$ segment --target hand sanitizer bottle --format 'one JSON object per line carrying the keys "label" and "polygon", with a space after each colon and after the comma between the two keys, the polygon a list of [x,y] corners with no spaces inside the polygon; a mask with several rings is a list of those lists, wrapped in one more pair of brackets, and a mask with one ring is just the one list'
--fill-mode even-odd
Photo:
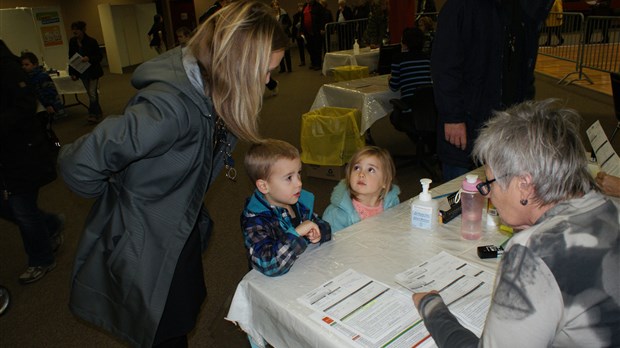
{"label": "hand sanitizer bottle", "polygon": [[420,180],[422,187],[422,191],[419,195],[413,202],[411,208],[411,222],[413,227],[429,230],[434,230],[438,222],[438,207],[439,201],[433,200],[429,190],[429,186],[432,180],[425,178]]}
{"label": "hand sanitizer bottle", "polygon": [[360,47],[358,43],[358,41],[356,38],[353,46],[353,51],[354,55],[358,55],[360,52]]}

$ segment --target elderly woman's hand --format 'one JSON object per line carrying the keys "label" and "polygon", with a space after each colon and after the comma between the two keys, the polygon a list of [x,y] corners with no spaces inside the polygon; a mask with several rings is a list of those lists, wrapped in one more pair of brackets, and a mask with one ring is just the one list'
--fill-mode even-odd
{"label": "elderly woman's hand", "polygon": [[438,293],[437,291],[433,290],[434,291],[426,292],[414,293],[412,296],[413,301],[416,308],[419,312],[419,305],[422,299],[427,295],[433,293]]}
{"label": "elderly woman's hand", "polygon": [[596,178],[596,182],[603,192],[604,193],[611,196],[620,197],[620,178],[612,175],[610,175],[603,171],[602,171],[597,174]]}

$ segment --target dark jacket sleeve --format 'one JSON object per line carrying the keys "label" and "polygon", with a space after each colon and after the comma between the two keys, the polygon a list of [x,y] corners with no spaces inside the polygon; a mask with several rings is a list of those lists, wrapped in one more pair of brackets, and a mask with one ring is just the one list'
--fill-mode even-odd
{"label": "dark jacket sleeve", "polygon": [[19,58],[8,52],[0,52],[0,83],[1,87],[0,128],[0,190],[6,190],[14,194],[30,191],[34,188],[38,188],[50,182],[56,178],[55,158],[47,141],[43,126],[35,116],[37,103],[34,90],[26,84],[26,75],[21,68]]}
{"label": "dark jacket sleeve", "polygon": [[285,13],[280,15],[280,22],[282,26],[283,29],[288,36],[291,37],[291,31],[292,23],[290,18],[288,14]]}
{"label": "dark jacket sleeve", "polygon": [[34,115],[36,111],[36,98],[33,89],[27,86],[25,74],[17,62],[13,62],[9,57],[2,57],[2,63],[1,67],[2,77],[2,109],[0,115],[0,137],[5,138],[23,123],[25,118],[29,115]]}
{"label": "dark jacket sleeve", "polygon": [[472,332],[465,328],[460,324],[455,316],[451,313],[439,294],[427,294],[420,302],[419,307],[419,311],[424,321],[426,327],[435,342],[439,348],[448,347],[473,348],[478,346],[479,339]]}
{"label": "dark jacket sleeve", "polygon": [[439,18],[440,24],[437,28],[434,41],[431,61],[434,86],[435,99],[442,101],[437,106],[439,119],[443,123],[460,123],[466,121],[466,110],[464,97],[466,93],[462,91],[465,66],[465,43],[462,36],[463,26],[463,6],[461,1],[447,1],[443,7]]}
{"label": "dark jacket sleeve", "polygon": [[52,79],[48,74],[44,72],[40,72],[35,85],[36,92],[38,99],[44,107],[52,106],[53,107],[57,105],[59,96],[55,86]]}
{"label": "dark jacket sleeve", "polygon": [[[87,73],[90,79],[96,79],[103,76],[103,70],[101,66],[101,62],[103,58],[97,40],[89,36],[85,35],[82,44],[82,56],[87,56],[91,65],[85,72],[85,74]],[[75,37],[70,40],[69,47],[69,58],[79,51],[79,46]],[[69,74],[75,76],[82,76],[79,72],[71,67],[69,67]]]}
{"label": "dark jacket sleeve", "polygon": [[[347,20],[352,20],[355,18],[353,18],[354,16],[352,11],[350,7],[346,6],[345,7],[343,10],[343,15],[346,21]],[[337,18],[336,19],[337,21]]]}

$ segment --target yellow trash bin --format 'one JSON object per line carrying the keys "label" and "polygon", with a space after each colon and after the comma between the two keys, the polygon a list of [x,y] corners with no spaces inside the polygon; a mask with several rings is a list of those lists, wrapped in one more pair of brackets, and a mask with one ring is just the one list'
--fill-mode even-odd
{"label": "yellow trash bin", "polygon": [[325,107],[316,109],[302,115],[302,121],[300,141],[302,150],[301,157],[303,163],[328,166],[340,166],[346,164],[353,154],[357,150],[365,145],[364,138],[360,133],[358,125],[360,123],[361,115],[360,111],[356,109],[329,107]]}
{"label": "yellow trash bin", "polygon": [[341,81],[345,81],[357,79],[364,78],[369,76],[369,70],[367,66],[352,66],[348,65],[350,66],[345,66],[335,67],[332,69],[334,76],[335,81],[337,82]]}

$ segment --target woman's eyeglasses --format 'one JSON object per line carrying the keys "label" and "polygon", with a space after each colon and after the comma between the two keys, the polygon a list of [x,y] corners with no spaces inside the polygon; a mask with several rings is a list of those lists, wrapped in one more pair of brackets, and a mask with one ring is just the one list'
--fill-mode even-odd
{"label": "woman's eyeglasses", "polygon": [[490,185],[494,182],[495,182],[497,178],[496,178],[489,180],[487,178],[487,180],[476,185],[477,190],[478,190],[481,195],[486,196],[490,193],[491,186]]}

